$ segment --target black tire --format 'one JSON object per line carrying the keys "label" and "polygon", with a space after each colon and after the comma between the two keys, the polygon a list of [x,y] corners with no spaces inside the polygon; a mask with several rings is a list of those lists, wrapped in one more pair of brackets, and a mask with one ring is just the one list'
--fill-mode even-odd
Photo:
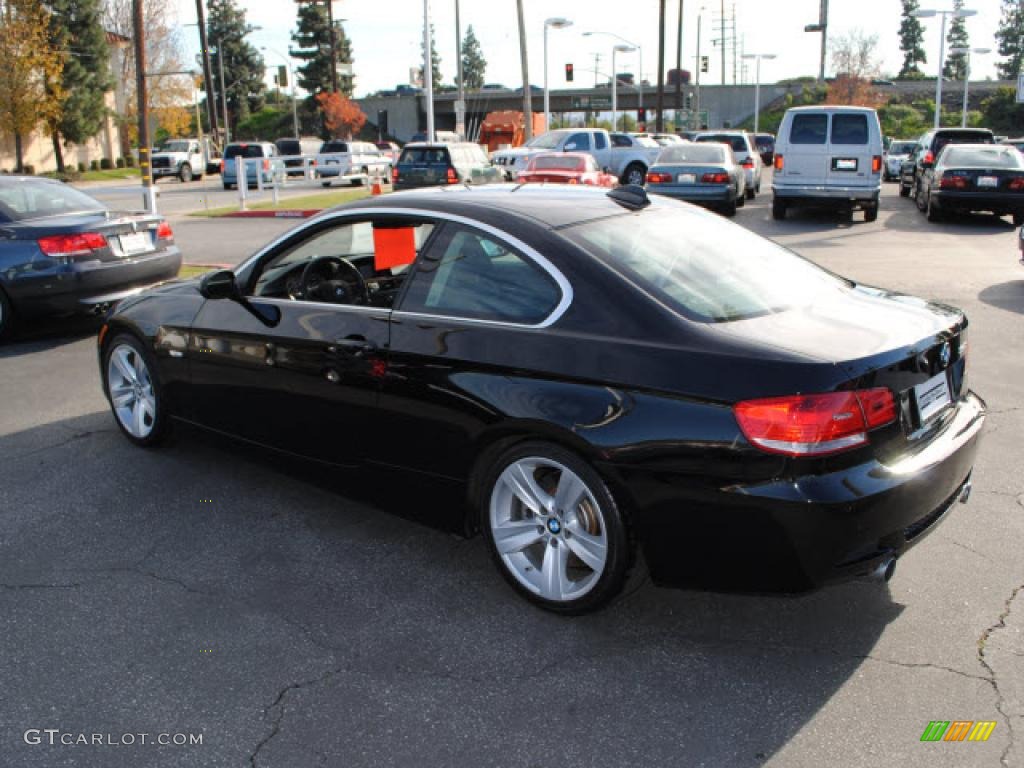
{"label": "black tire", "polygon": [[920,185],[921,184],[915,185],[914,194],[914,201],[920,213],[926,213],[928,208],[928,202]]}
{"label": "black tire", "polygon": [[624,170],[619,182],[624,185],[629,184],[633,184],[643,186],[646,179],[646,167],[642,164],[638,162],[632,162]]}
{"label": "black tire", "polygon": [[745,195],[737,195],[735,201],[737,207],[745,207],[746,199]]}
{"label": "black tire", "polygon": [[[1012,214],[1012,221],[1014,226],[1017,227],[1024,226],[1024,212],[1017,212]],[[2,336],[2,330],[0,330],[0,336]]]}
{"label": "black tire", "polygon": [[772,205],[772,215],[774,220],[784,220],[786,217],[787,207],[786,203],[777,199],[774,199]]}
{"label": "black tire", "polygon": [[865,222],[873,222],[877,219],[879,207],[877,203],[865,207],[864,212],[864,218]]}
{"label": "black tire", "polygon": [[230,184],[225,182],[224,184],[223,182],[223,189],[226,190],[231,190],[234,186]]}
{"label": "black tire", "polygon": [[[105,394],[111,405],[112,415],[118,427],[124,436],[135,445],[148,448],[157,445],[165,439],[169,431],[169,418],[165,404],[164,394],[155,359],[146,346],[136,337],[127,333],[119,333],[107,342],[103,351],[103,364],[101,372]],[[147,371],[155,406],[150,422],[149,432],[141,437],[131,433],[122,422],[113,404],[109,373],[111,356],[124,347],[129,347],[144,363]]]}
{"label": "black tire", "polygon": [[722,214],[727,217],[735,217],[737,212],[738,204],[738,200],[735,199],[724,204],[721,209]]}
{"label": "black tire", "polygon": [[945,217],[944,213],[936,206],[933,203],[929,195],[926,205],[926,217],[929,222],[937,222],[942,221]]}
{"label": "black tire", "polygon": [[332,182],[330,181],[321,181],[321,185],[323,188],[327,188],[331,187]]}
{"label": "black tire", "polygon": [[756,189],[753,187],[747,187],[744,193],[745,199],[750,200],[754,200],[756,196]]}
{"label": "black tire", "polygon": [[183,163],[179,169],[178,178],[183,183],[187,183],[193,181],[193,176],[192,169],[189,163]]}
{"label": "black tire", "polygon": [[910,186],[904,185],[901,180],[899,187],[899,196],[904,197],[909,197],[911,190]]}
{"label": "black tire", "polygon": [[13,307],[10,301],[3,290],[0,288],[0,342],[4,341],[10,334],[15,322],[15,317]]}
{"label": "black tire", "polygon": [[[497,456],[487,469],[480,486],[481,492],[478,501],[480,525],[493,559],[500,573],[517,592],[531,602],[547,610],[564,615],[578,615],[593,611],[608,603],[621,591],[634,561],[634,551],[626,519],[600,475],[587,463],[570,451],[546,442],[530,441],[514,445]],[[598,520],[597,529],[602,529],[606,540],[605,562],[601,572],[590,570],[597,580],[579,598],[560,600],[547,599],[525,585],[505,561],[496,546],[491,519],[491,503],[498,504],[505,487],[499,480],[503,472],[515,462],[528,457],[553,462],[570,470],[583,484],[598,507],[592,519]],[[545,552],[547,547],[565,546],[568,539],[558,538],[571,529],[569,523],[556,529],[539,523],[542,518],[529,513],[524,519],[537,518],[539,527],[545,528],[544,536],[529,546]],[[521,553],[529,551],[525,546]]]}

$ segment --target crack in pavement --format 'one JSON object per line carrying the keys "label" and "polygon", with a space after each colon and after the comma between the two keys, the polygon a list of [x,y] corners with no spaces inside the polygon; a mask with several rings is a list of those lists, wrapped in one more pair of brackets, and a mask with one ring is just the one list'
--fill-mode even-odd
{"label": "crack in pavement", "polygon": [[30,589],[69,589],[81,587],[82,583],[77,582],[65,584],[44,584],[40,583],[16,584],[0,583],[0,588],[13,590]]}
{"label": "crack in pavement", "polygon": [[1004,708],[1005,700],[1003,693],[1000,689],[995,671],[986,658],[986,649],[988,641],[995,632],[1006,627],[1006,620],[1010,613],[1013,601],[1024,588],[1024,583],[1014,588],[1004,604],[1004,608],[995,622],[983,631],[977,642],[977,656],[980,663],[989,675],[987,679],[996,694],[996,708],[1006,720],[1009,734],[1009,742],[999,760],[1003,766],[1009,766],[1009,756],[1014,747],[1015,734],[1011,718]]}
{"label": "crack in pavement", "polygon": [[115,432],[111,429],[97,429],[78,432],[74,433],[68,437],[62,440],[52,444],[36,448],[23,453],[17,453],[0,457],[6,460],[15,460],[27,458],[40,453],[62,447],[78,440],[84,439],[95,435]]}

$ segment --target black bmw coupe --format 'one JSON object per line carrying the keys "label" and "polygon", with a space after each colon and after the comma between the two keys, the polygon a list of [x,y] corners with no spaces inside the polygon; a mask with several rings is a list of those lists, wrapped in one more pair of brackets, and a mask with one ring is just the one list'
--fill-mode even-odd
{"label": "black bmw coupe", "polygon": [[517,591],[546,608],[567,614],[593,610],[617,594],[641,553],[655,583],[758,592],[799,591],[858,576],[889,577],[897,558],[934,528],[957,500],[966,500],[986,407],[967,386],[967,318],[957,309],[847,281],[716,215],[629,186],[611,191],[530,185],[443,189],[395,194],[336,208],[286,233],[237,268],[165,285],[121,302],[100,332],[99,350],[103,386],[122,432],[137,445],[152,446],[177,419],[338,467],[360,466],[465,487],[465,504],[445,510],[462,530],[483,533],[499,570]]}

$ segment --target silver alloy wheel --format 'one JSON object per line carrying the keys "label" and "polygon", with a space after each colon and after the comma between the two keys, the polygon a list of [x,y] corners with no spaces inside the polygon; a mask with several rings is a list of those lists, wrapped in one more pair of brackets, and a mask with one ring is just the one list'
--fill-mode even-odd
{"label": "silver alloy wheel", "polygon": [[638,166],[630,166],[630,168],[627,173],[627,184],[642,186],[645,181],[645,172]]}
{"label": "silver alloy wheel", "polygon": [[580,598],[594,587],[604,572],[607,560],[608,541],[606,525],[600,506],[585,482],[569,468],[550,459],[539,457],[524,457],[510,464],[499,476],[491,493],[489,515],[492,538],[502,561],[511,574],[527,589],[545,599],[555,602],[566,602]]}
{"label": "silver alloy wheel", "polygon": [[113,408],[118,419],[125,430],[135,438],[143,439],[149,436],[155,424],[156,416],[156,398],[148,369],[140,353],[130,344],[120,344],[112,350],[109,356],[107,373],[108,391]]}

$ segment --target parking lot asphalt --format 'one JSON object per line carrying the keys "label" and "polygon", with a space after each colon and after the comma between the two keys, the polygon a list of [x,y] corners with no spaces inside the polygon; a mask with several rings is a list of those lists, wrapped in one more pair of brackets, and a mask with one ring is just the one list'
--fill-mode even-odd
{"label": "parking lot asphalt", "polygon": [[[1021,439],[1024,424],[1024,275],[1010,224],[983,216],[932,225],[887,184],[878,222],[801,212],[775,223],[768,193],[740,210],[737,221],[850,278],[964,307],[970,318],[969,381],[990,406],[970,501],[900,561],[890,584],[853,583],[790,599],[661,590],[643,581],[600,614],[570,620],[547,615],[517,598],[494,570],[479,539],[462,540],[412,522],[442,500],[421,494],[415,506],[391,495],[386,479],[328,472],[184,429],[160,451],[135,449],[118,433],[99,388],[93,323],[60,321],[37,326],[0,349],[0,728],[0,765],[7,767],[272,766],[554,766],[1019,766],[1024,765],[1024,510]],[[921,743],[921,734],[931,720],[997,721],[985,743]],[[201,745],[139,744],[141,733],[201,735]],[[97,734],[133,745],[60,745],[60,734]],[[249,253],[237,237],[220,237],[219,250],[230,264]],[[56,745],[25,743],[28,729],[59,729]]]}

